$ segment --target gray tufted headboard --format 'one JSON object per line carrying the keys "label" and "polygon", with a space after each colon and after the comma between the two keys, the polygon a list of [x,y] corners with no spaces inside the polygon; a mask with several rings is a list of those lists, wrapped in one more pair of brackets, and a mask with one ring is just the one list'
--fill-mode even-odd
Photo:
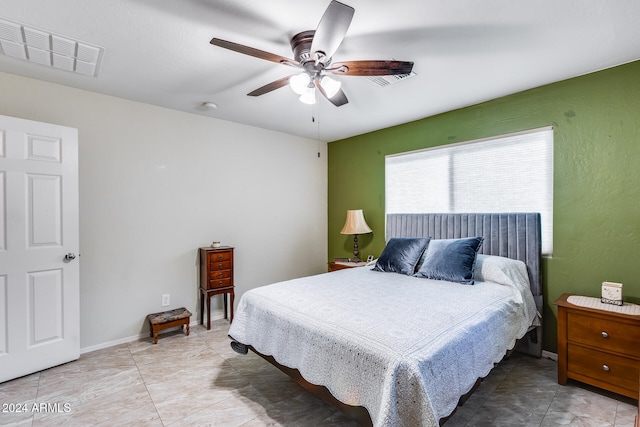
{"label": "gray tufted headboard", "polygon": [[[457,214],[426,213],[422,214],[387,214],[386,240],[395,237],[430,237],[434,239],[443,239],[480,236],[485,238],[479,253],[501,256],[521,260],[527,265],[531,288],[539,313],[542,313],[543,300],[541,274],[541,221],[539,213],[461,213]],[[542,349],[542,327],[540,326],[530,332],[520,344],[517,349],[540,358]]]}

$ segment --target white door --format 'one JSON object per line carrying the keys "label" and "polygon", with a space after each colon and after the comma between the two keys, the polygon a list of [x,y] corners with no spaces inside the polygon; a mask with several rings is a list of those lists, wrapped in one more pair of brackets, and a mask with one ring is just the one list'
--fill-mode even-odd
{"label": "white door", "polygon": [[76,129],[3,116],[0,116],[0,382],[18,377],[79,358],[79,260],[64,256],[70,254],[78,255],[79,245],[78,202],[78,150]]}

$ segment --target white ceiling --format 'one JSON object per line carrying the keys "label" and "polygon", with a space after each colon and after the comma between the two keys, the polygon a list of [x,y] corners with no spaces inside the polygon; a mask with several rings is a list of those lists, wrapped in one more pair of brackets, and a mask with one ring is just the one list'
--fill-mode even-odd
{"label": "white ceiling", "polygon": [[[0,71],[12,73],[151,104],[326,141],[331,141],[430,116],[542,85],[640,59],[640,0],[543,0],[529,1],[505,0],[342,0],[355,8],[355,15],[345,39],[332,60],[391,59],[413,61],[416,76],[383,88],[363,77],[339,76],[350,103],[338,108],[321,98],[315,106],[302,105],[288,86],[256,98],[245,94],[269,82],[291,74],[292,68],[223,49],[208,43],[213,36],[292,58],[289,38],[300,31],[315,29],[330,0],[1,0],[0,18],[105,48],[98,77],[88,77],[0,55]],[[200,105],[209,100],[219,107],[211,112]]]}

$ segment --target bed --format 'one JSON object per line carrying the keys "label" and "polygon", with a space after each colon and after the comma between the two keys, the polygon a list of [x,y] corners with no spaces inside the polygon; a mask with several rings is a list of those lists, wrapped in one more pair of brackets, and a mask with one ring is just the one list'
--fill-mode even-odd
{"label": "bed", "polygon": [[[519,350],[540,357],[542,296],[540,268],[540,215],[536,213],[503,213],[499,214],[387,214],[386,246],[376,266],[348,269],[278,283],[254,289],[243,295],[229,333],[234,350],[242,354],[250,349],[277,366],[307,388],[338,405],[343,411],[363,424],[378,426],[435,426],[446,420],[459,404],[505,355],[517,345]],[[414,252],[424,239],[426,248],[411,273],[428,271],[439,248],[481,241],[473,260],[472,276],[459,277],[420,277],[391,270],[380,263],[397,250],[395,245],[409,245]]]}

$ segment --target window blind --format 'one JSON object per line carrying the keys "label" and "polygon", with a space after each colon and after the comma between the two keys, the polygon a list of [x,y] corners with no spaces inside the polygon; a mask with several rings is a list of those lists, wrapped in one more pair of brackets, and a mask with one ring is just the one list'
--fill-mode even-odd
{"label": "window blind", "polygon": [[540,212],[542,224],[542,253],[551,256],[553,247],[553,127],[533,130],[417,151],[387,156],[385,160],[385,196],[387,213],[412,213],[435,212],[449,213]]}

